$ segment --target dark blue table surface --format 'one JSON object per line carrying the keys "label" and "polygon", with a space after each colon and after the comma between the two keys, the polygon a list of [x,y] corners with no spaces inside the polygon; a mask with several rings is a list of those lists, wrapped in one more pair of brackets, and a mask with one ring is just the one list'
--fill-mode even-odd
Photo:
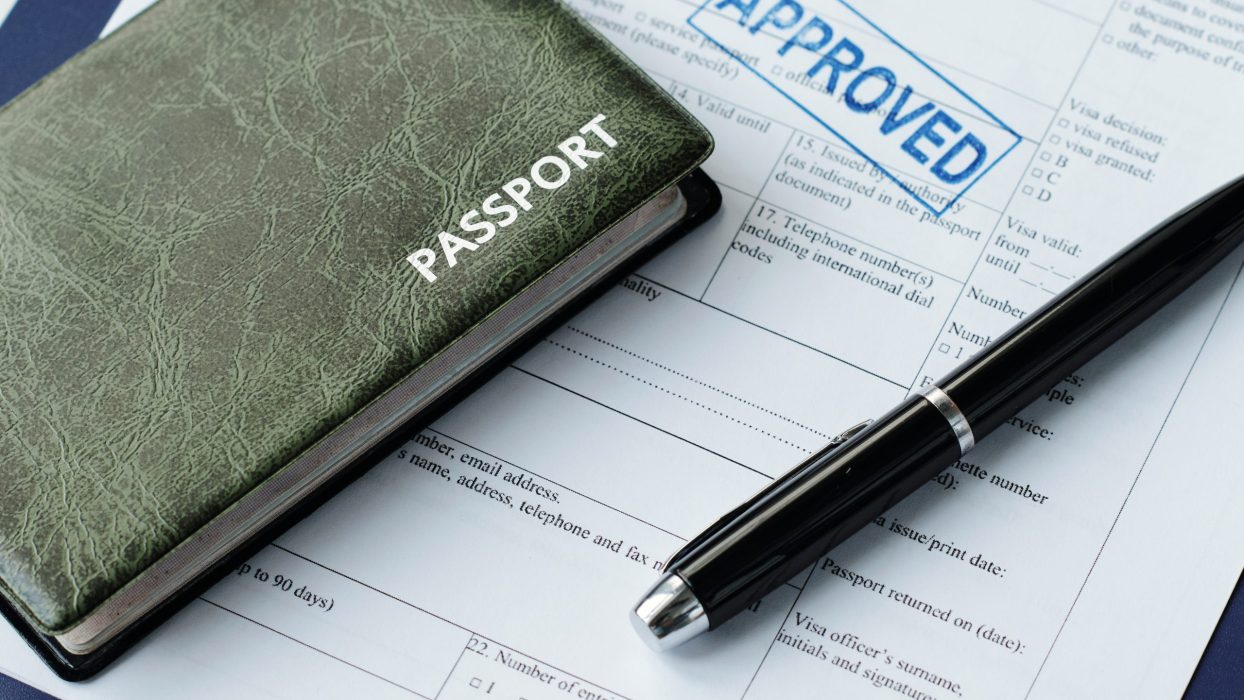
{"label": "dark blue table surface", "polygon": [[[0,101],[2,105],[97,38],[118,4],[119,0],[18,0],[0,29]],[[1235,591],[1190,683],[1185,697],[1191,700],[1209,700],[1244,697],[1244,577]],[[0,674],[0,700],[43,700],[50,696]]]}

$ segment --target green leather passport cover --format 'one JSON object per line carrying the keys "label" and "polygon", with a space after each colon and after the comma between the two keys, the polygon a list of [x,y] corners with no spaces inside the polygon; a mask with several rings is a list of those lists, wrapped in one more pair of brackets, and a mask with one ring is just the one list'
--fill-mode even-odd
{"label": "green leather passport cover", "polygon": [[[708,135],[684,111],[561,5],[551,0],[301,0],[223,1],[163,0],[145,14],[73,60],[0,111],[0,592],[29,622],[47,635],[67,631],[154,563],[581,246],[691,171],[712,149]],[[442,252],[438,232],[459,232],[458,220],[597,116],[617,144],[554,190],[533,189],[529,210],[429,283],[405,258],[421,248]]]}

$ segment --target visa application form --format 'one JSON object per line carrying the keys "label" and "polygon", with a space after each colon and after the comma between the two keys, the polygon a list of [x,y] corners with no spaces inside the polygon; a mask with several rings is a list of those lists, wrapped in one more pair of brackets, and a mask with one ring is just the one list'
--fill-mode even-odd
{"label": "visa application form", "polygon": [[[841,698],[1169,698],[1183,691],[1244,564],[1240,417],[1244,412],[1244,298],[1237,255],[1106,354],[1076,372],[908,499],[727,626],[669,654],[649,652],[629,626],[627,611],[678,545],[846,428],[882,412],[961,362],[1153,224],[1244,170],[1244,5],[1234,0],[950,0],[936,2],[801,0],[802,12],[882,52],[891,38],[1013,132],[1014,146],[967,190],[954,191],[900,151],[859,151],[835,133],[839,123],[808,96],[827,87],[773,26],[739,32],[747,3],[664,0],[572,0],[571,5],[713,130],[718,148],[705,170],[722,186],[721,213],[615,288],[455,409],[182,611],[99,678],[77,685],[58,682],[7,627],[0,631],[0,668],[61,697],[387,697],[555,700]],[[110,30],[148,3],[126,0]]]}

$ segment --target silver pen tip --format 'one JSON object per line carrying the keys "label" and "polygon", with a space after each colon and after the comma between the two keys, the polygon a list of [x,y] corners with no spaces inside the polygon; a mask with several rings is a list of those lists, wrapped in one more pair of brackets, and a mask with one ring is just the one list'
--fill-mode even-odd
{"label": "silver pen tip", "polygon": [[675,573],[670,573],[663,576],[643,597],[630,614],[631,622],[642,639],[655,651],[664,651],[677,646],[695,637],[709,629],[709,620],[702,605],[681,576]]}

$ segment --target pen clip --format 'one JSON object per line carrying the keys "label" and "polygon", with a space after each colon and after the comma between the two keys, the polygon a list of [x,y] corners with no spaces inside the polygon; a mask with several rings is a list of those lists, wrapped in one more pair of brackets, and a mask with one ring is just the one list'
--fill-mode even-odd
{"label": "pen clip", "polygon": [[867,419],[844,431],[835,437],[828,443],[827,448],[837,447],[846,442],[856,435],[861,432],[875,421],[872,419]]}
{"label": "pen clip", "polygon": [[[724,515],[676,551],[663,566],[661,571],[666,572],[686,554],[701,544],[713,534],[737,518],[767,487]],[[874,419],[867,419],[845,430],[832,439],[821,452],[835,448],[845,443],[873,423]]]}

